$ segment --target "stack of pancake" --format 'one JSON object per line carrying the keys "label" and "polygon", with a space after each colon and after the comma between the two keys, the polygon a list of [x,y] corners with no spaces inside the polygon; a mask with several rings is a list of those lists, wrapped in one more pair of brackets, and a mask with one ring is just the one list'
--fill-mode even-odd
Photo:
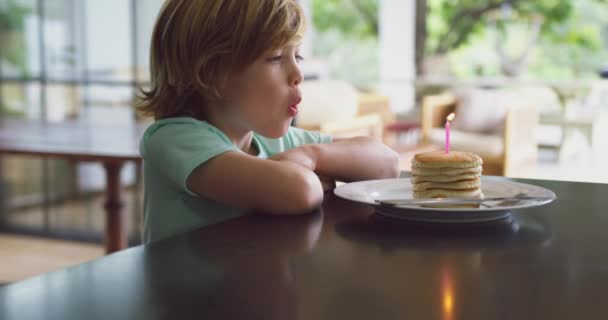
{"label": "stack of pancake", "polygon": [[435,198],[454,197],[458,198],[477,197],[482,197],[481,187],[482,159],[477,155],[472,153],[451,151],[447,153],[440,151],[416,154],[413,160],[412,167],[412,176],[411,181],[413,185],[413,198]]}

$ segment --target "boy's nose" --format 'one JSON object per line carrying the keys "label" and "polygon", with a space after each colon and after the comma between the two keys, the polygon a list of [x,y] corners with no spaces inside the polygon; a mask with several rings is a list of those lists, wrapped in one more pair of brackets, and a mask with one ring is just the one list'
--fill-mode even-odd
{"label": "boy's nose", "polygon": [[303,74],[300,68],[297,64],[295,64],[290,76],[290,84],[293,86],[298,86],[303,80]]}

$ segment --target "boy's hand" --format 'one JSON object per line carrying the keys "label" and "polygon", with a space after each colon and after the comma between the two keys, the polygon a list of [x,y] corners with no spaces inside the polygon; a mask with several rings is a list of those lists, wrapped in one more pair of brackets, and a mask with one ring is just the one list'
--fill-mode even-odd
{"label": "boy's hand", "polygon": [[268,159],[276,161],[288,161],[297,164],[306,168],[312,171],[315,171],[317,164],[317,156],[315,151],[313,145],[305,145],[298,147],[294,148],[281,153],[275,154],[268,158]]}
{"label": "boy's hand", "polygon": [[336,183],[335,179],[330,177],[319,175],[318,174],[319,179],[321,182],[324,193],[325,192],[335,189],[336,185]]}

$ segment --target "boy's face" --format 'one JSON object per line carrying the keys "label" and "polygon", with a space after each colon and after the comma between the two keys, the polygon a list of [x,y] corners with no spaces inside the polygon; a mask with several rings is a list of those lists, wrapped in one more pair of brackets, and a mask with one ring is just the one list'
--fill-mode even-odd
{"label": "boy's face", "polygon": [[232,114],[236,119],[235,125],[247,130],[252,130],[264,136],[271,138],[277,138],[283,136],[287,131],[292,119],[297,113],[298,104],[301,100],[299,85],[303,79],[299,64],[301,58],[298,51],[298,45],[294,43],[265,53],[253,63],[238,73],[232,74],[225,86],[227,96],[234,109]]}

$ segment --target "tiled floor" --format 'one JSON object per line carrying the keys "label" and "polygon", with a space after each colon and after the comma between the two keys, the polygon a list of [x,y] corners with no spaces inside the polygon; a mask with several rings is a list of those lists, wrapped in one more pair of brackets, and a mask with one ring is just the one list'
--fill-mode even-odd
{"label": "tiled floor", "polygon": [[[87,196],[75,201],[68,201],[50,206],[49,211],[48,228],[59,231],[66,230],[73,230],[82,233],[93,233],[101,235],[104,231],[105,221],[105,212],[103,207],[105,199],[104,194],[96,194],[98,195]],[[133,234],[141,233],[142,206],[136,204],[137,199],[141,199],[141,192],[136,196],[133,190],[124,190],[123,202],[124,202],[123,212],[125,216],[126,228]],[[44,225],[44,216],[40,207],[32,207],[10,213],[7,218],[11,224],[27,229],[32,228],[39,228]]]}
{"label": "tiled floor", "polygon": [[8,283],[28,278],[43,273],[63,268],[88,261],[103,256],[104,252],[102,246],[41,238],[28,237],[6,234],[0,234],[0,283]]}
{"label": "tiled floor", "polygon": [[[56,240],[45,238],[31,237],[5,233],[0,233],[0,284],[17,281],[43,273],[67,267],[94,259],[103,256],[104,252],[103,247],[99,244]],[[104,223],[103,194],[84,199],[55,205],[50,208],[49,227],[60,230],[76,230],[82,233],[89,233],[102,234],[104,229]],[[10,217],[11,223],[24,228],[39,228],[43,223],[43,215],[41,209],[36,207],[12,213]],[[126,190],[124,199],[127,229],[134,233],[140,233],[141,215],[134,212],[141,209],[134,206],[135,197],[132,190]]]}

